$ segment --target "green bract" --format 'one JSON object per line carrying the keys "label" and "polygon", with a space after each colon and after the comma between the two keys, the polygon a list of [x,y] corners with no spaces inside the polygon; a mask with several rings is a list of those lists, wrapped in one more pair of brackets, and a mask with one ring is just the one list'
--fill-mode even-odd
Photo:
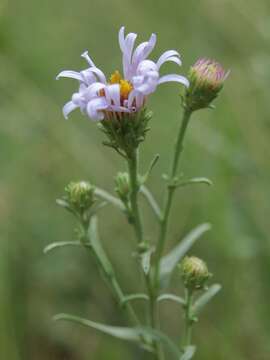
{"label": "green bract", "polygon": [[95,200],[94,198],[94,194],[95,188],[88,182],[84,181],[81,181],[77,182],[71,182],[65,189],[66,196],[64,197],[71,207],[80,212],[88,209],[92,206]]}
{"label": "green bract", "polygon": [[119,197],[123,202],[126,202],[128,199],[130,191],[130,185],[129,174],[126,172],[119,172],[116,177],[115,180],[115,185],[116,183],[115,190]]}
{"label": "green bract", "polygon": [[99,127],[107,136],[108,140],[104,142],[104,145],[114,148],[116,151],[125,157],[130,157],[134,150],[138,148],[139,144],[145,139],[146,133],[149,129],[148,127],[148,123],[152,116],[152,113],[145,108],[140,111],[136,113],[131,113],[127,114],[125,113],[121,114],[121,117],[113,116],[109,119],[106,119],[99,123]]}
{"label": "green bract", "polygon": [[185,257],[180,265],[181,274],[184,282],[185,287],[191,290],[196,290],[203,289],[207,281],[211,275],[208,270],[206,263],[202,260],[196,257],[192,256],[193,257]]}

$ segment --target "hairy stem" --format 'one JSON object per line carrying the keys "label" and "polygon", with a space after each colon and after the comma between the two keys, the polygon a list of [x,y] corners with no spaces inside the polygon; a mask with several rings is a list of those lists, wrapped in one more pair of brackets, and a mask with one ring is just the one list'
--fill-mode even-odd
{"label": "hairy stem", "polygon": [[[138,194],[140,189],[140,185],[138,179],[138,150],[134,150],[134,151],[128,158],[128,164],[131,190],[130,197],[131,208],[133,220],[133,224],[138,243],[139,246],[144,243],[143,231],[140,213],[138,205]],[[149,275],[144,273],[144,277],[150,301],[149,302],[149,324],[153,329],[157,328],[156,298],[155,299]],[[163,360],[162,350],[159,344],[155,341],[154,343],[155,355],[154,355],[157,360]]]}
{"label": "hairy stem", "polygon": [[182,152],[183,148],[183,142],[186,132],[187,128],[190,118],[192,112],[188,109],[184,109],[183,118],[176,141],[173,159],[170,175],[168,182],[165,199],[163,215],[160,226],[160,232],[159,239],[157,244],[156,257],[156,265],[155,269],[154,278],[155,285],[158,292],[159,284],[160,262],[163,252],[165,244],[168,226],[168,222],[175,188],[173,185],[173,182],[177,174],[180,156]]}
{"label": "hairy stem", "polygon": [[192,331],[193,320],[192,317],[192,301],[193,295],[191,290],[186,289],[185,304],[185,329],[184,344],[184,348],[190,345],[191,345]]}
{"label": "hairy stem", "polygon": [[138,205],[138,194],[139,190],[138,171],[138,151],[134,150],[132,154],[128,157],[128,165],[130,180],[130,185],[131,189],[130,198],[132,213],[134,229],[136,234],[137,240],[139,245],[143,243],[143,235],[142,224],[139,210]]}
{"label": "hairy stem", "polygon": [[[159,319],[159,315],[157,309],[157,303],[156,298],[154,293],[151,294],[149,305],[150,307],[150,315],[151,327],[154,329],[158,329],[160,328]],[[164,360],[164,356],[163,349],[160,343],[155,341],[154,346],[157,360]]]}

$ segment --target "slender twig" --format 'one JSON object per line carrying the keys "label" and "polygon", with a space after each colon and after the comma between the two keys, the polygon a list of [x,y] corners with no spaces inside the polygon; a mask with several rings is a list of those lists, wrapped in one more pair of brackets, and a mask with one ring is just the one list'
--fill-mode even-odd
{"label": "slender twig", "polygon": [[185,313],[185,329],[184,344],[184,348],[185,348],[191,345],[192,331],[193,320],[192,317],[192,303],[193,295],[191,290],[187,289],[186,288],[185,303],[185,307],[184,305]]}
{"label": "slender twig", "polygon": [[[156,288],[158,289],[159,287],[160,260],[163,253],[167,232],[169,218],[175,187],[173,186],[167,186],[164,206],[163,217],[161,221],[160,228],[160,234],[159,239],[157,244],[155,268],[154,280]],[[187,128],[190,118],[192,112],[186,108],[183,114],[183,119],[179,131],[177,138],[170,175],[169,180],[169,184],[173,182],[176,176],[179,163],[180,156],[183,149],[183,142]]]}
{"label": "slender twig", "polygon": [[[140,213],[138,205],[138,194],[140,189],[139,185],[138,176],[138,150],[134,150],[134,151],[128,158],[128,165],[130,180],[130,198],[131,208],[133,220],[133,225],[139,246],[143,244],[145,240],[143,235],[143,231]],[[156,301],[155,296],[153,290],[152,283],[150,279],[149,274],[144,273],[144,277],[146,285],[147,290],[149,295],[149,309],[150,325],[153,329],[157,328],[157,324]],[[155,353],[157,360],[163,360],[163,354],[160,346],[156,340],[154,343]]]}
{"label": "slender twig", "polygon": [[130,194],[130,198],[133,222],[134,228],[136,235],[138,243],[138,245],[142,244],[144,240],[143,237],[142,223],[138,206],[138,194],[139,190],[138,171],[138,151],[136,148],[131,155],[128,158],[127,163],[128,161],[128,165],[130,180],[130,188],[131,186]]}

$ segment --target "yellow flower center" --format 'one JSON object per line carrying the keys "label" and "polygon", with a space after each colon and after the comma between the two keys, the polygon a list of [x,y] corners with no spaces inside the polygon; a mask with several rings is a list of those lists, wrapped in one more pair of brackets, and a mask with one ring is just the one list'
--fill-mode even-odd
{"label": "yellow flower center", "polygon": [[131,83],[128,80],[122,79],[121,74],[117,70],[111,75],[110,79],[110,83],[113,84],[119,84],[120,86],[120,93],[121,99],[122,101],[128,99],[129,93],[132,91],[133,87]]}
{"label": "yellow flower center", "polygon": [[121,99],[128,99],[129,94],[132,90],[133,88],[130,82],[126,80],[120,80],[120,91]]}
{"label": "yellow flower center", "polygon": [[110,83],[112,84],[116,84],[120,83],[121,78],[122,79],[120,74],[118,70],[117,70],[111,75],[110,79]]}

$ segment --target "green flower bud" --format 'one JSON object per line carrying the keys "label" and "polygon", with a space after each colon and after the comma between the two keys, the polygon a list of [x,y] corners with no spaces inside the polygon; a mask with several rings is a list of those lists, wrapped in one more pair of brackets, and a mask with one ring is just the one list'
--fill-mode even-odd
{"label": "green flower bud", "polygon": [[200,109],[209,107],[214,99],[217,97],[223,86],[224,82],[229,75],[229,71],[225,71],[220,64],[215,61],[207,59],[200,59],[190,69],[188,78],[190,82],[189,88],[187,88],[186,93],[184,97],[184,103],[187,108],[193,111]]}
{"label": "green flower bud", "polygon": [[121,200],[125,202],[127,201],[129,196],[130,190],[130,185],[129,174],[125,172],[119,172],[116,177],[115,179],[115,183],[116,185],[115,190]]}
{"label": "green flower bud", "polygon": [[71,182],[65,189],[66,194],[65,199],[70,205],[72,207],[77,210],[77,211],[82,212],[90,208],[93,204],[95,200],[94,197],[94,192],[95,188],[88,182],[84,181],[81,181],[77,182]]}
{"label": "green flower bud", "polygon": [[211,275],[208,270],[206,263],[202,260],[196,257],[192,256],[190,257],[185,257],[181,263],[180,264],[180,269],[184,284],[187,289],[194,290],[198,290],[204,288],[205,285],[207,281]]}

